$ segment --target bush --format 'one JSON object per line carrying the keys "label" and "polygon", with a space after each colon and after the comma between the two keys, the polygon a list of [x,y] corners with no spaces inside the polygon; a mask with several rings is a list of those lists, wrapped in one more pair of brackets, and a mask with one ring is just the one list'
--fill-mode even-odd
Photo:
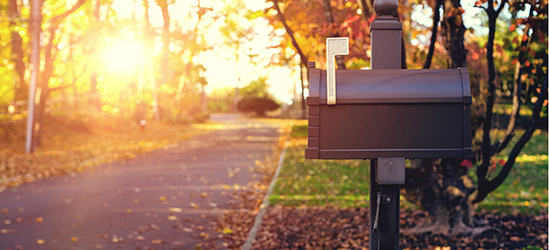
{"label": "bush", "polygon": [[264,117],[266,112],[268,111],[272,111],[277,109],[281,106],[278,104],[273,100],[267,97],[244,97],[243,99],[239,101],[237,105],[237,109],[242,112],[254,112],[259,116]]}

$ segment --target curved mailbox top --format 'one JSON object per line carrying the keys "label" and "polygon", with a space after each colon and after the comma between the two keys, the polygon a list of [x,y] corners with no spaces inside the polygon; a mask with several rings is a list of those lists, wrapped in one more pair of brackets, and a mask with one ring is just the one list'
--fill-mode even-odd
{"label": "curved mailbox top", "polygon": [[[470,93],[470,84],[467,70],[463,68],[457,69],[435,70],[430,69],[410,70],[381,69],[371,70],[340,70],[336,71],[336,104],[396,103],[461,103],[470,104],[472,100]],[[318,82],[318,84],[310,84],[309,102],[313,102],[318,101],[318,104],[327,104],[327,98],[326,71],[311,68],[310,82]],[[320,98],[315,101],[316,97]]]}

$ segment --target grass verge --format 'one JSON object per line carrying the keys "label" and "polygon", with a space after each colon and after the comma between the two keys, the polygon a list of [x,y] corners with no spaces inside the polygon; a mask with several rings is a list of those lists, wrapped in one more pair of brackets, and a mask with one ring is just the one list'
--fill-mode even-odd
{"label": "grass verge", "polygon": [[24,183],[50,176],[78,172],[97,165],[117,160],[134,158],[138,155],[158,149],[165,148],[176,143],[187,139],[194,135],[206,132],[210,129],[216,129],[216,125],[173,125],[150,121],[143,132],[136,123],[127,123],[126,126],[121,126],[115,131],[104,130],[95,128],[87,132],[76,131],[53,124],[49,124],[45,131],[42,145],[36,148],[34,154],[25,154],[24,138],[17,138],[11,141],[0,141],[0,192]]}
{"label": "grass verge", "polygon": [[[291,137],[282,168],[273,193],[270,199],[271,205],[279,204],[286,206],[323,206],[346,207],[363,207],[368,206],[369,198],[369,161],[359,160],[304,160],[304,151],[307,145],[307,124],[303,123],[294,125],[291,132]],[[482,211],[494,213],[513,213],[530,214],[547,213],[548,193],[548,181],[547,132],[542,132],[538,130],[519,156],[511,173],[504,183],[480,204],[478,208]],[[415,206],[401,198],[404,209]],[[471,176],[475,181],[474,171],[472,167]],[[509,152],[504,152],[500,155],[505,155]]]}

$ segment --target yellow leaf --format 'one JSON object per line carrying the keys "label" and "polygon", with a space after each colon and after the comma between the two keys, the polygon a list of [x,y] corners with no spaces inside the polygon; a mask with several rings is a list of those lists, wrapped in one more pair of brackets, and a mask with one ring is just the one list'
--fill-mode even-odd
{"label": "yellow leaf", "polygon": [[151,243],[152,244],[154,245],[161,244],[165,241],[161,239],[155,239],[157,240],[152,240]]}
{"label": "yellow leaf", "polygon": [[208,239],[209,238],[209,234],[202,232],[198,235],[201,237],[205,239]]}
{"label": "yellow leaf", "polygon": [[140,235],[136,237],[136,240],[140,241],[144,241],[145,239],[146,238]]}
{"label": "yellow leaf", "polygon": [[194,209],[198,209],[199,207],[196,203],[192,202],[191,201],[190,206],[194,208]]}
{"label": "yellow leaf", "polygon": [[5,214],[9,212],[10,211],[6,208],[5,208],[1,211]]}
{"label": "yellow leaf", "polygon": [[35,222],[38,223],[42,223],[43,222],[43,218],[41,217],[39,217],[35,219]]}
{"label": "yellow leaf", "polygon": [[42,245],[46,243],[45,242],[43,239],[37,239],[37,241],[36,241],[38,245]]}
{"label": "yellow leaf", "polygon": [[127,213],[131,213],[133,211],[129,208],[127,209],[126,210]]}
{"label": "yellow leaf", "polygon": [[139,202],[138,198],[137,200],[136,198],[133,202],[136,204],[140,203]]}
{"label": "yellow leaf", "polygon": [[159,201],[163,202],[164,200],[165,202],[166,198],[165,196],[161,196],[160,198],[159,196]]}
{"label": "yellow leaf", "polygon": [[223,234],[231,234],[234,232],[232,230],[228,228],[224,228],[222,231]]}
{"label": "yellow leaf", "polygon": [[181,213],[183,210],[181,208],[175,207],[170,207],[169,210],[169,212]]}
{"label": "yellow leaf", "polygon": [[69,240],[72,242],[77,242],[78,241],[77,237],[73,237]]}
{"label": "yellow leaf", "polygon": [[200,197],[205,198],[209,195],[205,192],[202,192],[200,195]]}

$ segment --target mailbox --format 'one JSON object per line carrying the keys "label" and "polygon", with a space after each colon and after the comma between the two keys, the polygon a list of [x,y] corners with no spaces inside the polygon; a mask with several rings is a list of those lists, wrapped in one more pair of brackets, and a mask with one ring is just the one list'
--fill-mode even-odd
{"label": "mailbox", "polygon": [[465,68],[442,70],[412,70],[390,69],[358,70],[335,70],[335,93],[331,93],[327,85],[327,71],[316,69],[313,62],[310,69],[309,84],[309,95],[307,103],[309,109],[308,120],[309,125],[308,138],[308,146],[304,157],[311,159],[370,159],[386,157],[419,158],[472,158],[471,141],[470,106],[472,102],[468,73]]}

